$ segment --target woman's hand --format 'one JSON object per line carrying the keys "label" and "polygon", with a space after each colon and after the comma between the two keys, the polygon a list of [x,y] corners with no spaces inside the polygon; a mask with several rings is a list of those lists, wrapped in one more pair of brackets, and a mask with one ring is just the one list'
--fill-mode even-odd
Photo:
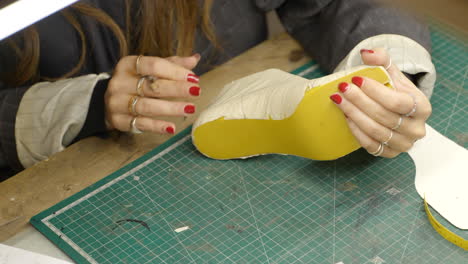
{"label": "woman's hand", "polygon": [[160,119],[169,116],[186,116],[195,113],[195,107],[192,103],[181,101],[168,101],[169,98],[192,98],[200,95],[200,88],[198,84],[198,77],[191,71],[197,64],[200,58],[199,53],[189,57],[173,57],[165,58],[141,56],[128,56],[121,59],[116,67],[105,94],[106,122],[108,129],[116,129],[122,131],[130,131],[137,133],[144,131],[163,134],[167,133],[174,134],[176,129],[174,124]]}
{"label": "woman's hand", "polygon": [[346,115],[349,128],[362,147],[374,155],[392,158],[403,152],[408,151],[413,145],[415,141],[425,136],[425,123],[432,111],[431,105],[427,97],[393,64],[385,49],[377,49],[373,50],[361,50],[361,56],[364,63],[368,65],[376,65],[386,67],[394,85],[393,90],[372,79],[358,76],[353,77],[352,83],[342,83],[338,86],[341,93],[334,94],[330,97]]}

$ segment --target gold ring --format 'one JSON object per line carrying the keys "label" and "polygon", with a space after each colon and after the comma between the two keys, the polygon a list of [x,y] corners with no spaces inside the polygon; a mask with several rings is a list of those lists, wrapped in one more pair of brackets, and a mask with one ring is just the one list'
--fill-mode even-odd
{"label": "gold ring", "polygon": [[141,77],[139,80],[138,80],[136,88],[136,92],[139,96],[143,97],[144,96],[143,89],[143,84],[146,79],[146,76]]}
{"label": "gold ring", "polygon": [[144,55],[139,55],[136,60],[135,69],[136,69],[136,73],[139,75],[141,75],[139,67],[140,61],[143,56]]}
{"label": "gold ring", "polygon": [[136,105],[138,101],[141,98],[137,95],[135,95],[131,97],[128,103],[128,110],[131,115],[136,116],[139,114],[136,111]]}
{"label": "gold ring", "polygon": [[136,123],[137,117],[133,117],[130,123],[130,132],[134,134],[140,134],[143,132],[136,127]]}

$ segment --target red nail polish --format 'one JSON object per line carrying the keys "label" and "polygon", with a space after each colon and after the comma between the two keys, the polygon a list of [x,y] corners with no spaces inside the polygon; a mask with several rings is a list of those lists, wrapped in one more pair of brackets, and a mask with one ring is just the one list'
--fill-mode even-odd
{"label": "red nail polish", "polygon": [[339,84],[338,87],[341,92],[344,93],[348,90],[349,87],[348,83],[344,82],[343,82]]}
{"label": "red nail polish", "polygon": [[341,104],[342,100],[342,97],[338,94],[334,94],[330,96],[330,99],[336,103],[337,104]]}
{"label": "red nail polish", "polygon": [[184,111],[185,113],[190,114],[194,113],[195,111],[195,106],[193,105],[187,105],[186,107],[185,105]]}
{"label": "red nail polish", "polygon": [[370,53],[370,54],[374,53],[374,51],[369,49],[362,49],[361,48],[360,53]]}
{"label": "red nail polish", "polygon": [[364,81],[365,80],[361,77],[356,76],[352,78],[352,84],[353,82],[356,86],[361,87]]}
{"label": "red nail polish", "polygon": [[175,132],[173,127],[167,127],[166,130],[166,132],[170,134],[174,134]]}
{"label": "red nail polish", "polygon": [[192,74],[188,74],[187,77],[187,81],[193,83],[197,83],[198,85],[199,81],[199,77],[196,75]]}
{"label": "red nail polish", "polygon": [[190,87],[189,92],[191,95],[195,96],[199,96],[200,94],[200,87],[194,86],[192,87]]}

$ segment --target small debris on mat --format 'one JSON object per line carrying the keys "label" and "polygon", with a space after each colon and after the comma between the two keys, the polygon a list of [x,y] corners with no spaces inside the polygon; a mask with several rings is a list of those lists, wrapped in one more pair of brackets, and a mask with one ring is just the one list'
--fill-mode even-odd
{"label": "small debris on mat", "polygon": [[388,190],[385,192],[391,195],[395,195],[401,192],[401,191],[395,188],[392,188]]}
{"label": "small debris on mat", "polygon": [[352,191],[356,189],[357,187],[358,189],[358,185],[355,184],[351,182],[345,182],[345,183],[338,185],[337,188],[339,191]]}
{"label": "small debris on mat", "polygon": [[183,226],[185,227],[181,227],[174,230],[175,232],[179,233],[187,230],[191,228],[188,226]]}
{"label": "small debris on mat", "polygon": [[385,262],[383,259],[378,256],[375,257],[369,261],[372,263],[377,264],[381,264]]}
{"label": "small debris on mat", "polygon": [[115,227],[111,229],[114,230],[119,226],[126,222],[137,223],[144,227],[145,228],[149,231],[151,231],[151,230],[147,223],[143,221],[135,219],[124,219],[114,222],[118,225]]}

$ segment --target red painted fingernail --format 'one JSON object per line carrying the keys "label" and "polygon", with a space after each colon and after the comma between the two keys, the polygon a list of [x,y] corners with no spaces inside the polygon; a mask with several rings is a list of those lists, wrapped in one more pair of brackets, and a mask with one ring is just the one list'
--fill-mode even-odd
{"label": "red painted fingernail", "polygon": [[356,86],[361,87],[364,81],[365,80],[361,77],[356,76],[352,78],[352,81]]}
{"label": "red painted fingernail", "polygon": [[194,86],[192,87],[190,87],[189,92],[191,95],[195,96],[199,96],[200,94],[200,87]]}
{"label": "red painted fingernail", "polygon": [[198,85],[199,81],[199,77],[196,75],[192,74],[188,74],[187,77],[187,81],[193,83],[197,83]]}
{"label": "red painted fingernail", "polygon": [[339,84],[338,87],[341,92],[344,93],[348,90],[349,87],[348,83],[344,82],[343,82]]}
{"label": "red painted fingernail", "polygon": [[342,100],[342,97],[338,94],[334,94],[330,96],[330,99],[336,103],[337,104],[341,104]]}
{"label": "red painted fingernail", "polygon": [[170,134],[174,134],[175,132],[174,128],[172,127],[167,127],[166,130],[166,132]]}
{"label": "red painted fingernail", "polygon": [[372,53],[370,54],[374,53],[374,51],[369,49],[361,49],[360,52],[363,53]]}
{"label": "red painted fingernail", "polygon": [[190,114],[194,113],[195,111],[195,106],[193,105],[187,105],[186,107],[185,105],[184,111],[185,113]]}

